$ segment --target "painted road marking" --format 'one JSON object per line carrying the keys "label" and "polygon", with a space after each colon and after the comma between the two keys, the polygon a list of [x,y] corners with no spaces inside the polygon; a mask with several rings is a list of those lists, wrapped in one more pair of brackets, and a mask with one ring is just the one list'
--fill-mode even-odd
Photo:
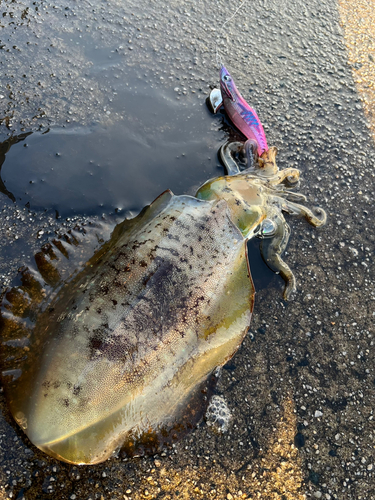
{"label": "painted road marking", "polygon": [[375,3],[371,0],[338,0],[338,7],[340,19],[340,24],[343,30],[344,38],[348,53],[348,60],[352,67],[353,77],[358,91],[361,97],[365,114],[371,129],[375,141]]}

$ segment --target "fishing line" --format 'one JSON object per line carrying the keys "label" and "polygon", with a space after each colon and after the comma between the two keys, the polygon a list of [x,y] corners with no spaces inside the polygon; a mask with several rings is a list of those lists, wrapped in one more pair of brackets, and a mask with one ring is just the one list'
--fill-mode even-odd
{"label": "fishing line", "polygon": [[235,17],[242,7],[248,3],[248,0],[240,1],[240,3],[231,17],[224,22],[220,28],[219,33],[217,34],[215,46],[216,60],[216,64],[220,67],[224,65],[219,51],[218,48],[219,35],[227,24]]}

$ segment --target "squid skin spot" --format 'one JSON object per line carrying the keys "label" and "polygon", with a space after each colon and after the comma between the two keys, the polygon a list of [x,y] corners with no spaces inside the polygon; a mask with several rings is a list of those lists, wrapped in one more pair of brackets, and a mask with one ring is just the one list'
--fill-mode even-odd
{"label": "squid skin spot", "polygon": [[64,399],[63,401],[63,405],[66,407],[69,407],[70,403],[68,399]]}
{"label": "squid skin spot", "polygon": [[97,338],[91,338],[89,342],[89,347],[94,350],[100,350],[103,344],[102,340],[101,340]]}
{"label": "squid skin spot", "polygon": [[169,233],[167,237],[170,239],[177,240],[175,241],[180,241],[179,237],[176,235],[174,236],[170,234]]}
{"label": "squid skin spot", "polygon": [[147,267],[148,264],[144,261],[143,260],[139,263],[141,267]]}
{"label": "squid skin spot", "polygon": [[114,306],[116,306],[118,302],[117,301],[117,300],[112,299],[112,302]]}
{"label": "squid skin spot", "polygon": [[179,252],[176,250],[164,247],[158,247],[162,250],[168,251],[169,252],[174,256],[179,256]]}

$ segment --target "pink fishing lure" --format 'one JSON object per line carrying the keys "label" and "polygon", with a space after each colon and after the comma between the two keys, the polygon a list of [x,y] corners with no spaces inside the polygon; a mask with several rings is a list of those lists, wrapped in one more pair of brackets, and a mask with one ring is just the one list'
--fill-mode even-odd
{"label": "pink fishing lure", "polygon": [[269,149],[263,127],[256,112],[245,100],[239,92],[231,76],[225,67],[222,65],[220,72],[220,84],[223,103],[225,111],[235,126],[249,139],[255,140],[258,145],[258,155],[260,156]]}

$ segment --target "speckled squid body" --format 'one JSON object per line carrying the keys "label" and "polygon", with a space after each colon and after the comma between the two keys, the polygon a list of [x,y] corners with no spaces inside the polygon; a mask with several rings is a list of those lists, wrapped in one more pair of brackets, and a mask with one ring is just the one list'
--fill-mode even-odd
{"label": "speckled squid body", "polygon": [[76,278],[63,288],[44,313],[40,314],[33,329],[30,349],[39,351],[40,363],[23,363],[21,377],[9,382],[10,403],[12,412],[34,444],[55,457],[73,463],[95,463],[104,460],[132,433],[140,434],[166,426],[184,410],[195,388],[201,384],[213,370],[231,357],[238,347],[250,324],[254,291],[247,264],[245,240],[230,218],[225,200],[203,201],[187,196],[175,196],[168,190],[137,217],[118,226],[111,239]]}

